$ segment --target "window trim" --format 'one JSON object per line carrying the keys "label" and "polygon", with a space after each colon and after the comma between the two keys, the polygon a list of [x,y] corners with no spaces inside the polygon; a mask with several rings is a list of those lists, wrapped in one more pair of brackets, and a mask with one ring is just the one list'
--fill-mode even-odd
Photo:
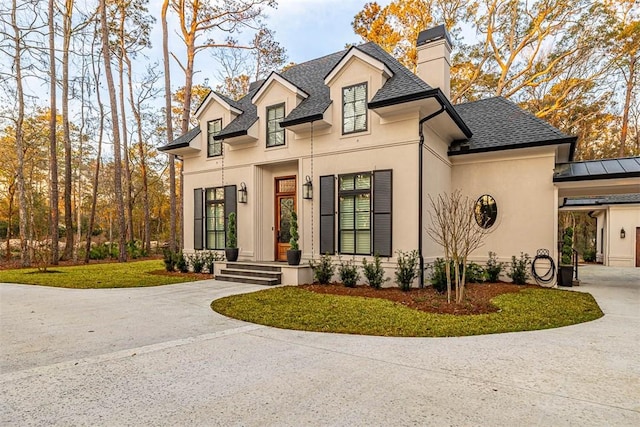
{"label": "window trim", "polygon": [[[286,110],[284,101],[281,103],[272,105],[265,108],[265,133],[266,137],[265,141],[265,145],[267,149],[272,148],[281,147],[286,145],[286,135],[285,128],[278,126],[284,119],[286,115]],[[282,144],[277,144],[269,145],[269,134],[270,136],[269,127],[269,110],[279,109],[281,107],[283,111],[282,118],[275,122],[276,130],[273,134],[275,135],[278,132],[282,132],[283,140]]]}
{"label": "window trim", "polygon": [[[373,195],[374,191],[373,186],[373,172],[369,171],[363,171],[353,173],[339,174],[336,185],[337,185],[337,198],[338,204],[337,215],[338,251],[339,254],[352,255],[362,255],[360,256],[372,255],[373,247]],[[342,213],[340,207],[340,198],[344,196],[351,196],[355,197],[364,194],[369,194],[369,253],[361,253],[357,252],[357,228],[355,228],[356,221],[355,214],[355,199],[354,202],[354,226],[353,230],[344,230],[346,231],[354,231],[354,252],[342,252],[342,232],[341,217]],[[370,183],[368,189],[355,189],[355,183],[353,190],[340,190],[340,184],[342,177],[353,176],[355,180],[355,175],[369,175]]]}
{"label": "window trim", "polygon": [[[367,106],[368,92],[368,81],[363,81],[365,82],[357,83],[352,85],[346,86],[342,88],[342,135],[347,135],[364,132],[368,132],[368,119],[369,111]],[[355,121],[354,124],[354,131],[345,132],[345,91],[351,88],[357,87],[359,86],[364,86],[365,90],[365,99],[364,97],[365,105],[365,114],[364,112],[365,120],[364,129],[355,129]],[[353,116],[354,120],[358,116]]]}
{"label": "window trim", "polygon": [[[226,246],[227,239],[226,230],[226,221],[227,221],[225,213],[226,209],[225,204],[227,203],[225,195],[225,186],[220,186],[218,187],[208,187],[204,189],[204,224],[205,222],[204,231],[204,248],[207,250],[224,250],[225,247],[220,248],[212,247],[216,245],[210,245],[209,238],[209,232],[211,231],[215,233],[221,231],[215,229],[209,230],[208,226],[209,222],[208,209],[209,205],[222,205],[224,223],[222,231],[224,235],[224,245]],[[210,200],[207,199],[207,194],[210,190],[214,192],[214,198],[216,190],[222,190],[223,194],[223,198]]]}
{"label": "window trim", "polygon": [[[213,137],[219,133],[222,129],[222,118],[218,118],[211,120],[207,121],[207,158],[219,157],[223,155],[224,151],[223,150],[223,140],[216,141]],[[213,141],[213,145],[220,144],[220,154],[211,154],[210,149]],[[216,132],[210,132],[209,126],[216,122],[220,122],[220,129]]]}

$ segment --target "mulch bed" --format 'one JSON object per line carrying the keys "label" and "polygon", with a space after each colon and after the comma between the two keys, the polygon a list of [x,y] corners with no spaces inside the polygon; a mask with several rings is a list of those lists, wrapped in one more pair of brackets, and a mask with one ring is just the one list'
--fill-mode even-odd
{"label": "mulch bed", "polygon": [[302,285],[301,287],[312,292],[336,295],[355,296],[386,299],[406,306],[410,308],[432,313],[443,314],[466,315],[485,314],[499,311],[497,307],[489,301],[500,294],[519,292],[523,288],[537,287],[529,284],[523,286],[500,282],[501,283],[467,284],[465,288],[465,297],[463,302],[459,304],[453,302],[455,298],[454,291],[452,290],[452,303],[448,304],[446,294],[440,294],[430,286],[422,289],[414,288],[407,292],[403,292],[398,288],[387,288],[375,289],[365,285],[361,285],[354,288],[349,288],[339,283],[325,285],[313,284]]}

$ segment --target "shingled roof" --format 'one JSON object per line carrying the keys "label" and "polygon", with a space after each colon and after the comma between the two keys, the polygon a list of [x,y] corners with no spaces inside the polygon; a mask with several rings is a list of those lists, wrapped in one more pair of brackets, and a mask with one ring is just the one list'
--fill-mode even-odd
{"label": "shingled roof", "polygon": [[[457,125],[470,138],[453,142],[448,155],[452,155],[559,144],[571,144],[570,159],[573,154],[576,138],[565,134],[544,121],[523,110],[511,101],[498,97],[452,106],[439,89],[430,87],[427,83],[412,73],[389,54],[376,44],[370,42],[350,49],[357,49],[384,63],[393,74],[373,96],[369,104],[371,109],[432,97],[437,98]],[[287,115],[280,124],[284,127],[320,120],[331,103],[329,87],[324,84],[324,79],[349,51],[348,49],[293,66],[279,75],[309,95]],[[249,93],[238,101],[234,101],[217,93],[228,103],[242,112],[214,138],[219,140],[246,135],[250,127],[258,120],[256,106],[250,101],[265,81],[251,83]],[[163,148],[172,148],[175,142],[182,141],[182,137]]]}
{"label": "shingled roof", "polygon": [[627,204],[640,204],[640,193],[633,193],[629,194],[623,194],[592,197],[572,198],[566,198],[564,201],[563,206],[569,207],[588,206]]}
{"label": "shingled roof", "polygon": [[455,109],[472,131],[474,136],[466,140],[457,141],[452,144],[449,151],[449,155],[465,154],[472,152],[484,152],[567,143],[572,144],[571,154],[573,151],[573,147],[577,138],[565,134],[546,122],[525,111],[512,102],[502,97],[495,97],[457,105]]}
{"label": "shingled roof", "polygon": [[186,133],[176,139],[168,144],[157,149],[161,151],[165,151],[173,149],[183,148],[189,146],[190,142],[200,134],[201,130],[199,126],[193,128]]}

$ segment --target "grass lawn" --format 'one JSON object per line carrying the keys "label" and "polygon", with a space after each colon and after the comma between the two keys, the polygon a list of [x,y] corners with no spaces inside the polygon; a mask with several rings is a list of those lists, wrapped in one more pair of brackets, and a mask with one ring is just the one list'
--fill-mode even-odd
{"label": "grass lawn", "polygon": [[500,295],[491,300],[501,310],[491,314],[467,315],[435,314],[408,308],[385,299],[321,294],[289,286],[224,298],[211,302],[212,309],[226,316],[259,324],[286,329],[368,335],[414,337],[435,337],[462,336],[535,330],[553,328],[585,322],[599,318],[604,315],[590,294],[552,289],[524,289],[519,292]]}
{"label": "grass lawn", "polygon": [[163,260],[148,260],[135,262],[119,263],[107,263],[72,266],[49,267],[48,272],[39,272],[35,269],[22,269],[0,270],[0,283],[11,283],[30,284],[57,287],[85,289],[94,288],[111,288],[140,287],[164,285],[185,282],[196,280],[191,275],[175,275],[169,276],[151,273],[164,270]]}

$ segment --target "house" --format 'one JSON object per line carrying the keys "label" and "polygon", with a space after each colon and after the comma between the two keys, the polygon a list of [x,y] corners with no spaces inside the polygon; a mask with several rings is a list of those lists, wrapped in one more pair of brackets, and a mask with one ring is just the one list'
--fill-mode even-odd
{"label": "house", "polygon": [[[581,211],[587,211],[590,216],[596,219],[596,235],[593,243],[596,251],[596,261],[606,265],[622,267],[640,267],[640,193],[624,194],[578,198],[566,198],[560,210]],[[602,161],[593,161],[593,163]]]}
{"label": "house", "polygon": [[[417,249],[424,264],[442,255],[442,250],[426,235],[425,226],[429,218],[429,198],[458,189],[478,202],[477,208],[493,231],[482,248],[471,259],[482,262],[490,250],[506,261],[522,252],[533,254],[539,249],[547,249],[557,258],[557,213],[560,194],[554,178],[557,164],[571,164],[577,139],[564,133],[500,97],[453,106],[449,101],[451,40],[443,25],[419,33],[417,76],[410,72],[376,44],[368,43],[299,64],[251,85],[248,95],[236,101],[212,91],[197,109],[198,126],[160,149],[177,155],[183,160],[184,206],[184,251],[225,248],[225,223],[231,211],[237,213],[237,236],[241,259],[255,264],[286,260],[291,211],[297,211],[303,262],[327,253],[359,261],[378,252],[389,275],[395,266],[397,252]],[[282,279],[288,283],[311,280],[307,266]]]}

